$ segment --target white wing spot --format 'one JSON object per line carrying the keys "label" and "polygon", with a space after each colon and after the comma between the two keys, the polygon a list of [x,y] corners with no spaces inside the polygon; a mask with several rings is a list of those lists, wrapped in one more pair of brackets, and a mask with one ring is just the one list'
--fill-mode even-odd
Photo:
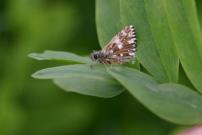
{"label": "white wing spot", "polygon": [[117,44],[118,48],[121,49],[123,48],[123,45],[121,44]]}
{"label": "white wing spot", "polygon": [[128,41],[129,44],[133,44],[134,42],[134,38]]}
{"label": "white wing spot", "polygon": [[129,55],[132,56],[135,54],[133,52],[129,52]]}
{"label": "white wing spot", "polygon": [[117,56],[118,55],[113,55],[113,58],[116,58]]}
{"label": "white wing spot", "polygon": [[118,48],[121,49],[123,48],[123,45],[121,41],[118,36],[117,36],[115,40],[114,41],[117,45]]}
{"label": "white wing spot", "polygon": [[137,49],[134,48],[130,50],[134,51]]}
{"label": "white wing spot", "polygon": [[122,34],[124,36],[128,35],[127,34],[123,29]]}
{"label": "white wing spot", "polygon": [[128,33],[129,38],[130,37],[133,37],[135,34],[132,32]]}
{"label": "white wing spot", "polygon": [[120,54],[120,56],[123,56],[123,54]]}

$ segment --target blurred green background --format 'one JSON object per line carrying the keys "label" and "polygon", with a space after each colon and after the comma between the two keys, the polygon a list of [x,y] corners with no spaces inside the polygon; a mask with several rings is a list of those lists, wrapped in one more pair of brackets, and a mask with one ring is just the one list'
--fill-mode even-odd
{"label": "blurred green background", "polygon": [[[55,86],[51,81],[46,81],[36,80],[30,77],[33,72],[42,68],[64,64],[60,62],[46,62],[41,63],[28,58],[27,55],[32,52],[41,52],[44,50],[53,50],[73,52],[82,55],[87,55],[93,50],[99,49],[98,39],[96,34],[95,15],[95,0],[4,0],[0,0],[0,58],[1,62],[0,69],[0,135],[167,135],[175,129],[177,125],[166,122],[157,117],[142,106],[129,93],[125,92],[117,97],[110,99],[104,99],[81,95],[73,93],[68,93]],[[202,5],[198,4],[200,8]]]}

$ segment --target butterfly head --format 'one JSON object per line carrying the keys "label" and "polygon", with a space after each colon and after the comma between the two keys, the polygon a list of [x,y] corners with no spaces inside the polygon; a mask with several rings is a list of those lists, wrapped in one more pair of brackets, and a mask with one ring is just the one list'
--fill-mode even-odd
{"label": "butterfly head", "polygon": [[96,61],[99,57],[100,56],[100,52],[98,51],[93,51],[90,55],[90,57],[92,61]]}

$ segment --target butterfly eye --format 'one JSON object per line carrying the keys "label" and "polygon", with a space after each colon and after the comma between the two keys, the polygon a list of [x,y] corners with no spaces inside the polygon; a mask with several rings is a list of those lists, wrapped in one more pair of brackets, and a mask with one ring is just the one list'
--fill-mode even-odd
{"label": "butterfly eye", "polygon": [[95,50],[94,52],[90,54],[90,58],[94,61],[98,59],[98,54]]}
{"label": "butterfly eye", "polygon": [[95,60],[98,59],[98,55],[97,54],[93,54],[93,56]]}

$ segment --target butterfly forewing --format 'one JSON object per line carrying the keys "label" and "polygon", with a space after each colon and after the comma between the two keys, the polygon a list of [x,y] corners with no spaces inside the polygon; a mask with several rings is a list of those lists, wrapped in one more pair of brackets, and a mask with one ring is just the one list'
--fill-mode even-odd
{"label": "butterfly forewing", "polygon": [[122,63],[130,61],[134,56],[135,58],[136,44],[136,35],[134,27],[131,25],[129,26],[127,26],[120,32],[115,36],[112,39],[101,52],[102,52],[109,55],[108,56],[107,60],[111,62],[113,64],[122,64]]}
{"label": "butterfly forewing", "polygon": [[113,37],[111,41],[100,51],[94,51],[90,56],[92,60],[98,62],[102,64],[121,64],[127,62],[131,60],[135,57],[136,45],[136,35],[134,27],[131,24],[130,26],[126,26],[123,30]]}

